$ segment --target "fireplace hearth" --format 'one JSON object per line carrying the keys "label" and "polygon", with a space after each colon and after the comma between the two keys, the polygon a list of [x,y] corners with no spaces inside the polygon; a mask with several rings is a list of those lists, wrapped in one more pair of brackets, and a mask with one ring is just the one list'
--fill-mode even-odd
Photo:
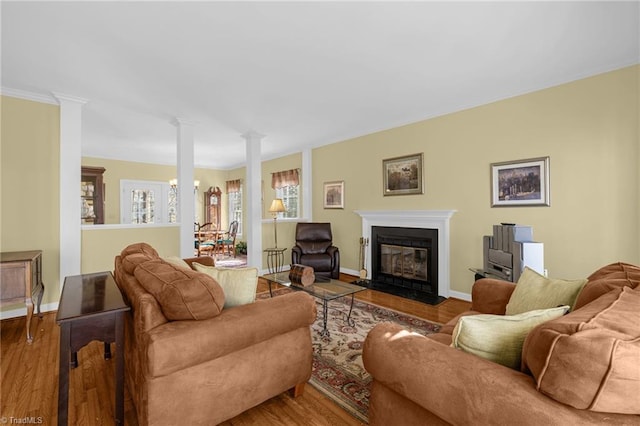
{"label": "fireplace hearth", "polygon": [[425,228],[372,226],[371,231],[371,278],[368,288],[431,304],[437,304],[445,299],[438,294],[438,230]]}

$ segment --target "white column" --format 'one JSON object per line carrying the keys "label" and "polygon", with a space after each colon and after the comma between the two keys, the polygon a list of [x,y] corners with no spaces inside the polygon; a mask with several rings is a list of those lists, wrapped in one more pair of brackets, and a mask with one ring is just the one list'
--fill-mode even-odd
{"label": "white column", "polygon": [[176,118],[174,123],[177,128],[177,177],[178,181],[177,192],[177,210],[178,220],[180,224],[180,257],[185,258],[194,257],[194,220],[195,216],[194,197],[194,127],[196,123],[180,118]]}
{"label": "white column", "polygon": [[302,208],[303,218],[309,221],[313,221],[313,214],[312,179],[312,154],[311,149],[306,149],[302,151],[302,195],[303,193],[302,200],[303,204]]}
{"label": "white column", "polygon": [[65,276],[79,275],[81,271],[81,207],[79,194],[81,178],[81,139],[82,109],[87,100],[62,94],[53,93],[60,106],[60,159],[59,164],[60,172],[60,291],[62,291]]}
{"label": "white column", "polygon": [[266,136],[255,132],[249,132],[242,135],[246,142],[246,208],[244,229],[247,234],[247,264],[262,270],[262,239],[261,184],[261,140]]}

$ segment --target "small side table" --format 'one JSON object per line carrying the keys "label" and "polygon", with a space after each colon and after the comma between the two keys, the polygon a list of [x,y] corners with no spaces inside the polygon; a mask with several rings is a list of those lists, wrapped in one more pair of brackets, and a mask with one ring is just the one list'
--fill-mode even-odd
{"label": "small side table", "polygon": [[72,353],[74,358],[77,351],[93,340],[102,341],[106,344],[116,342],[115,396],[115,424],[124,424],[124,313],[130,309],[125,303],[110,271],[66,277],[57,312],[56,321],[61,328],[60,335],[58,419],[58,425],[67,425],[68,411],[69,367],[75,364],[71,361]]}
{"label": "small side table", "polygon": [[281,272],[284,265],[284,253],[288,248],[268,248],[263,251],[267,254],[267,265],[269,273],[276,273]]}
{"label": "small side table", "polygon": [[25,304],[27,309],[26,324],[26,339],[28,344],[32,344],[33,336],[30,330],[34,307],[34,299],[36,304],[38,317],[42,317],[40,307],[44,291],[44,285],[42,281],[42,250],[33,250],[35,251],[5,252],[0,253],[0,305],[17,303],[21,302]]}

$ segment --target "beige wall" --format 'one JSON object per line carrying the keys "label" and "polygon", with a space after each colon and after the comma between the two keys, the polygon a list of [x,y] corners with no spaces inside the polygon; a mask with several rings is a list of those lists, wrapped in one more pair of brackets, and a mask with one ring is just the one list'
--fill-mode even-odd
{"label": "beige wall", "polygon": [[[553,88],[319,148],[313,151],[313,220],[332,222],[335,241],[341,250],[342,267],[358,269],[358,242],[362,222],[353,210],[398,209],[457,209],[451,221],[451,288],[456,291],[469,293],[474,278],[468,267],[482,267],[482,236],[491,234],[493,223],[512,222],[533,226],[535,240],[544,243],[546,267],[552,277],[584,277],[600,266],[617,260],[640,264],[638,151],[639,91],[638,86],[640,67],[635,66]],[[490,164],[496,162],[550,156],[551,207],[512,207],[490,208]],[[420,152],[424,153],[425,194],[421,195],[382,196],[382,159]],[[322,208],[322,182],[345,180],[345,210],[326,210]]]}
{"label": "beige wall", "polygon": [[134,226],[123,228],[116,228],[109,225],[95,226],[82,230],[82,254],[81,269],[82,273],[88,273],[104,271],[114,271],[114,258],[128,245],[139,242],[147,242],[157,250],[161,257],[174,256],[179,256],[179,225],[163,226]]}
{"label": "beige wall", "polygon": [[[43,250],[43,279],[45,290],[42,303],[47,304],[58,300],[60,292],[59,273],[60,246],[59,183],[59,107],[52,105],[2,96],[1,100],[0,169],[0,248],[3,252],[33,250]],[[17,306],[4,306],[3,311],[21,307]]]}

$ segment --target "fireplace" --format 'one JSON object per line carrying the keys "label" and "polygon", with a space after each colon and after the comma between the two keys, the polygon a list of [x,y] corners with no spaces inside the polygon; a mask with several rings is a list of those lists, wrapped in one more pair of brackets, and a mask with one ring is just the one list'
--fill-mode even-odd
{"label": "fireplace", "polygon": [[[416,298],[424,296],[424,300],[429,303],[435,303],[450,296],[450,220],[456,210],[359,210],[354,212],[362,218],[362,236],[369,241],[369,250],[366,255],[365,264],[368,279],[373,287],[382,291],[394,292],[402,297]],[[375,280],[373,262],[378,262],[375,269],[383,259],[376,254],[375,259],[370,253],[375,250],[372,235],[373,227],[392,228],[410,228],[408,246],[416,251],[404,251],[404,245],[393,242],[385,242],[391,246],[400,246],[407,257],[403,258],[402,269],[396,270],[398,275],[385,273],[376,275]],[[416,229],[426,229],[436,233],[436,237],[427,235],[426,239],[430,239],[430,247],[422,247],[420,243],[416,242],[415,233]],[[398,280],[400,275],[411,275],[411,285],[391,287],[387,281]],[[399,250],[392,247],[384,250],[391,250],[391,256]],[[423,260],[426,253],[426,267]],[[429,275],[425,281],[422,275]],[[413,255],[413,266],[410,262]],[[422,293],[429,293],[428,297]]]}
{"label": "fireplace", "polygon": [[371,278],[369,288],[432,304],[441,302],[444,298],[439,296],[438,291],[438,230],[426,228],[394,227],[372,226],[370,244],[371,250]]}

